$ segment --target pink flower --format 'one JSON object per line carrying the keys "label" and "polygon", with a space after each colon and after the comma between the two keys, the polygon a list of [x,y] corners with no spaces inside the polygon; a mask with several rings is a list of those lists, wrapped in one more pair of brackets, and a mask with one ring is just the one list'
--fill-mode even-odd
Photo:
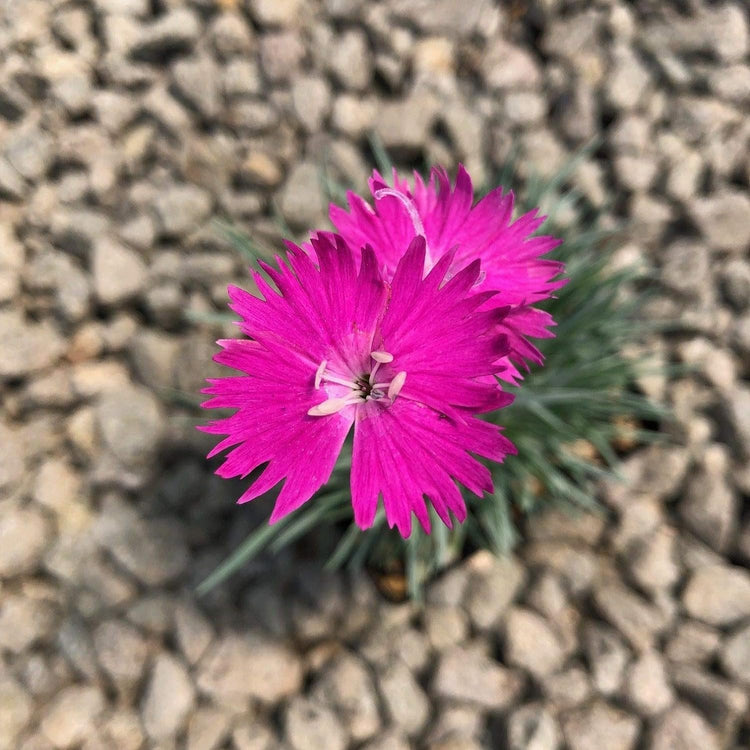
{"label": "pink flower", "polygon": [[445,254],[423,279],[426,257],[424,238],[415,238],[395,265],[390,282],[382,279],[373,251],[365,247],[356,258],[340,237],[320,233],[311,243],[319,265],[303,250],[290,244],[287,264],[277,258],[279,269],[261,264],[278,289],[278,293],[257,273],[252,274],[264,299],[230,286],[231,308],[241,316],[241,329],[249,339],[223,340],[215,360],[244,374],[210,380],[208,408],[231,408],[237,411],[202,428],[207,433],[226,435],[209,455],[230,449],[217,473],[224,477],[245,476],[265,464],[238,502],[254,499],[284,480],[270,520],[274,522],[304,504],[329,478],[347,433],[354,424],[351,488],[355,522],[363,529],[372,524],[381,494],[387,521],[406,536],[410,535],[412,511],[427,532],[430,526],[425,494],[444,523],[451,527],[451,512],[461,522],[467,513],[455,479],[478,495],[493,488],[490,471],[471,454],[498,461],[516,450],[497,427],[474,416],[507,405],[512,399],[492,377],[498,359],[507,353],[507,337],[496,332],[504,310],[479,310],[493,293],[472,291],[480,271],[478,259],[446,280],[447,268],[456,266],[452,254]]}
{"label": "pink flower", "polygon": [[401,256],[415,235],[425,236],[427,246],[426,271],[451,250],[456,252],[448,274],[476,259],[481,259],[482,277],[477,289],[498,291],[489,303],[494,307],[508,306],[508,311],[499,328],[510,338],[506,371],[499,376],[513,383],[521,376],[516,366],[526,367],[526,360],[542,364],[542,353],[527,339],[551,337],[548,327],[555,323],[547,312],[534,308],[533,304],[547,298],[566,281],[555,278],[563,271],[563,263],[540,257],[560,244],[561,240],[548,236],[532,236],[545,220],[535,210],[511,222],[514,196],[497,187],[474,205],[471,178],[460,164],[453,190],[447,172],[441,167],[433,168],[427,185],[415,172],[413,191],[406,180],[398,178],[394,170],[392,187],[375,171],[370,181],[374,208],[358,195],[348,192],[349,212],[336,205],[330,205],[330,218],[337,230],[354,250],[370,245],[387,276],[394,272]]}

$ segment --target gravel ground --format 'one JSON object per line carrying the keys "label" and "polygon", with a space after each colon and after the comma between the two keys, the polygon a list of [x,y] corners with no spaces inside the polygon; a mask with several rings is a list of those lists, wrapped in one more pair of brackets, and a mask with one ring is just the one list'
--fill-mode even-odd
{"label": "gravel ground", "polygon": [[[498,3],[476,0],[2,0],[0,15],[0,747],[110,749],[365,750],[509,748],[513,750],[739,750],[750,746],[750,468],[750,40],[748,9],[743,2],[563,2]],[[324,221],[318,169],[325,162],[333,176],[363,187],[369,170],[366,132],[372,127],[401,165],[462,160],[479,182],[519,143],[525,168],[548,172],[597,133],[603,144],[576,172],[575,182],[591,201],[628,225],[627,253],[658,273],[662,290],[650,312],[682,319],[682,334],[650,342],[659,359],[694,365],[692,376],[643,379],[642,388],[675,408],[674,444],[637,451],[625,463],[626,483],[601,488],[608,514],[574,519],[551,512],[528,523],[527,540],[507,561],[476,554],[431,586],[424,609],[385,602],[368,579],[331,575],[288,554],[255,562],[230,584],[197,602],[194,585],[269,512],[268,504],[236,510],[237,485],[212,478],[184,394],[194,394],[209,371],[217,328],[185,323],[185,311],[207,312],[225,305],[227,282],[244,278],[242,263],[209,225],[214,215],[240,222],[273,245],[279,213],[295,232]]]}

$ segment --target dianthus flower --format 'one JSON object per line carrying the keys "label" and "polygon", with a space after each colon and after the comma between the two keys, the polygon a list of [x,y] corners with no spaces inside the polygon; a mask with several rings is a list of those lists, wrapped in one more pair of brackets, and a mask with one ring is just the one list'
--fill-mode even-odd
{"label": "dianthus flower", "polygon": [[551,236],[532,236],[546,219],[534,210],[511,222],[515,196],[497,187],[474,205],[471,179],[465,169],[459,165],[454,188],[444,168],[434,166],[427,184],[415,173],[413,191],[406,179],[400,179],[394,170],[392,187],[376,171],[369,181],[374,207],[354,192],[348,193],[349,212],[337,205],[330,206],[330,218],[336,229],[355,252],[366,245],[371,246],[387,277],[394,272],[402,255],[415,235],[424,236],[427,249],[425,271],[429,269],[450,251],[455,251],[448,274],[476,259],[481,259],[482,274],[477,289],[497,291],[489,303],[494,307],[508,307],[507,313],[498,327],[508,336],[509,348],[505,371],[498,376],[514,384],[520,376],[518,367],[527,367],[527,361],[542,364],[542,353],[527,339],[551,337],[548,328],[555,324],[548,313],[532,306],[549,297],[566,282],[556,278],[564,268],[562,263],[541,257],[560,244],[560,240]]}
{"label": "dianthus flower", "polygon": [[362,529],[371,526],[382,495],[387,522],[405,536],[410,535],[413,512],[426,532],[431,528],[425,495],[445,525],[451,526],[451,513],[461,522],[467,514],[456,480],[478,495],[493,488],[490,471],[473,456],[499,461],[516,450],[496,426],[474,416],[507,405],[512,399],[491,376],[496,372],[498,359],[508,354],[507,338],[497,328],[506,312],[502,309],[481,309],[494,293],[475,291],[481,263],[477,260],[458,270],[453,254],[445,253],[434,265],[426,254],[424,237],[414,238],[384,280],[372,249],[365,247],[355,255],[338,236],[322,233],[313,238],[310,254],[290,243],[286,263],[277,257],[278,269],[262,263],[276,290],[257,272],[252,273],[263,298],[230,286],[231,308],[241,317],[240,328],[248,338],[223,340],[215,360],[244,374],[209,380],[207,408],[235,408],[235,413],[201,428],[208,433],[226,435],[209,455],[230,449],[217,473],[224,477],[244,477],[266,464],[237,502],[251,501],[284,480],[271,516],[271,523],[300,507],[329,479],[347,434],[354,425],[351,474],[351,494],[355,521]]}

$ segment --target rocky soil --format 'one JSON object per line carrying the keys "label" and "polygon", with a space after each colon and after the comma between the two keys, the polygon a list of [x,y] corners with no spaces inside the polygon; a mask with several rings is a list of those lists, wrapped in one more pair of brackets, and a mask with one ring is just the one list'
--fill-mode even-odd
{"label": "rocky soil", "polygon": [[[509,748],[513,750],[739,750],[750,746],[750,184],[750,18],[743,2],[559,1],[501,4],[477,0],[1,0],[0,10],[0,748],[18,749],[365,750]],[[596,134],[602,143],[573,176],[589,202],[628,226],[625,253],[656,273],[661,290],[648,313],[681,319],[682,331],[649,342],[657,360],[691,365],[692,373],[642,379],[641,388],[673,405],[672,443],[636,451],[622,468],[627,482],[601,487],[606,514],[573,518],[550,512],[528,523],[527,539],[507,561],[476,554],[430,587],[425,608],[385,602],[368,578],[329,574],[289,553],[255,562],[227,585],[198,601],[194,586],[269,513],[269,503],[235,509],[238,486],[212,478],[192,408],[221,329],[188,318],[224,308],[228,281],[245,280],[243,262],[213,228],[213,216],[241,223],[265,246],[277,246],[279,217],[295,232],[324,221],[320,165],[337,181],[363,187],[372,162],[366,135],[371,128],[403,166],[463,161],[480,183],[518,143],[524,170],[548,173]]]}

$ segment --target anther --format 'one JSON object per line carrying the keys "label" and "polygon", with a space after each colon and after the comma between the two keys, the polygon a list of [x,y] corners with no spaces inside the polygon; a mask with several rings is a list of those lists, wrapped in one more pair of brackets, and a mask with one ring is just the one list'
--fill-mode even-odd
{"label": "anther", "polygon": [[388,352],[384,351],[372,351],[370,355],[372,359],[379,363],[390,363],[394,359],[393,355]]}
{"label": "anther", "polygon": [[325,371],[327,364],[327,360],[323,359],[317,369],[315,375],[314,387],[317,389],[320,387],[323,375]]}
{"label": "anther", "polygon": [[388,388],[388,398],[392,401],[394,401],[404,386],[407,374],[405,371],[400,371],[392,380]]}
{"label": "anther", "polygon": [[343,398],[330,398],[314,406],[308,410],[307,414],[311,416],[325,416],[336,413],[353,404],[360,400],[360,395],[358,392],[349,395]]}

